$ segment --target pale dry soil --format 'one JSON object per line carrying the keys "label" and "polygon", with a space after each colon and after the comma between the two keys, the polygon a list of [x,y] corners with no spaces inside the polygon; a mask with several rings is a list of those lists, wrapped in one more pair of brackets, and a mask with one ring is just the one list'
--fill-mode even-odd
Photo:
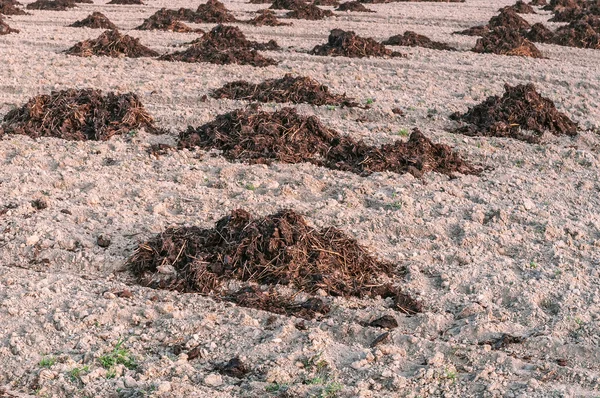
{"label": "pale dry soil", "polygon": [[[599,196],[600,52],[540,44],[546,60],[468,53],[476,39],[451,33],[484,22],[510,1],[469,0],[465,3],[397,3],[370,6],[377,14],[344,13],[325,21],[293,21],[293,26],[276,28],[239,25],[251,40],[276,39],[285,50],[266,54],[282,62],[276,67],[261,68],[161,62],[153,59],[70,58],[61,52],[80,40],[98,36],[102,31],[64,27],[96,10],[104,13],[123,30],[159,52],[171,51],[196,35],[128,30],[161,7],[197,7],[186,1],[148,0],[144,6],[115,6],[96,1],[65,12],[32,11],[33,15],[8,17],[9,24],[22,32],[0,37],[0,116],[36,95],[70,87],[137,93],[159,125],[170,130],[171,135],[153,136],[141,131],[99,143],[7,136],[0,141],[0,205],[8,211],[0,216],[0,385],[16,396],[65,397],[335,397],[594,397],[600,393],[600,200]],[[264,216],[284,208],[296,209],[315,227],[336,225],[380,257],[408,269],[408,275],[396,282],[424,303],[424,312],[411,317],[390,309],[385,300],[328,298],[333,310],[323,319],[305,322],[306,330],[296,329],[297,319],[234,306],[198,295],[154,290],[138,286],[124,264],[139,243],[170,226],[193,225],[207,227],[236,207]],[[200,99],[212,89],[241,78],[257,82],[289,72],[307,75],[362,102],[375,101],[369,111],[297,105],[301,113],[318,115],[329,127],[376,144],[403,138],[399,131],[419,127],[436,142],[449,144],[464,157],[487,169],[482,175],[454,178],[434,173],[419,179],[387,172],[363,177],[305,164],[254,166],[228,162],[217,153],[175,150],[157,158],[146,153],[152,142],[173,143],[176,133],[187,126],[208,122],[218,114],[244,106],[242,101]],[[564,112],[581,124],[581,133],[575,138],[546,137],[539,146],[508,139],[468,138],[446,132],[454,125],[447,116],[501,92],[503,85],[532,82]],[[356,59],[309,56],[305,51],[326,40],[329,30],[337,26],[380,40],[410,29],[461,48],[461,53],[399,47],[408,57],[399,59]],[[385,330],[363,325],[384,314],[393,315],[400,324],[383,344],[371,349],[371,342]],[[214,367],[238,355],[252,371],[243,380],[218,374]],[[121,352],[135,362],[106,369],[101,362],[120,343]],[[243,20],[262,7],[238,1],[225,3]],[[505,333],[524,340],[498,348],[488,343]],[[99,234],[112,239],[108,249],[96,245]],[[201,357],[189,361],[185,352],[199,346]],[[37,211],[29,203],[44,198],[49,207]],[[549,14],[525,16],[530,22],[547,21]],[[128,288],[133,297],[117,297],[114,293]],[[396,106],[406,112],[403,118],[390,112]],[[185,349],[178,356],[172,349],[177,343]],[[315,377],[316,363],[325,370]]]}

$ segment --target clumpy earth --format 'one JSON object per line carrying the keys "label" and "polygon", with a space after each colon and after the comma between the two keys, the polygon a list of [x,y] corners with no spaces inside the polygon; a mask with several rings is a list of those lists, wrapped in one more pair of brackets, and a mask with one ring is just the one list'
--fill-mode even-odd
{"label": "clumpy earth", "polygon": [[[0,147],[0,396],[76,398],[143,397],[253,398],[258,397],[400,398],[433,397],[595,397],[600,389],[598,342],[600,334],[600,241],[600,137],[599,50],[535,42],[545,58],[515,57],[471,52],[478,38],[451,33],[484,24],[516,0],[469,0],[463,3],[360,1],[376,13],[335,12],[335,16],[320,21],[294,20],[292,26],[258,26],[236,21],[247,41],[263,44],[275,39],[280,49],[258,51],[278,64],[262,68],[236,64],[165,62],[152,57],[72,57],[63,52],[78,42],[97,38],[103,31],[66,27],[94,12],[102,12],[125,33],[162,55],[187,48],[200,34],[133,29],[163,6],[192,28],[209,32],[217,23],[194,23],[196,8],[206,1],[153,0],[144,5],[107,5],[105,0],[61,10],[27,10],[31,15],[5,16],[3,20],[21,33],[0,36],[0,120],[16,109],[30,116],[32,132],[98,129],[124,128],[106,140],[71,140],[3,131]],[[249,162],[228,157],[226,150],[178,147],[178,133],[214,122],[220,116],[255,105],[246,99],[212,98],[212,92],[238,80],[256,85],[289,75],[313,79],[334,95],[345,95],[361,106],[261,103],[262,111],[270,114],[291,106],[305,120],[315,116],[323,127],[362,144],[357,154],[339,153],[355,167],[365,167],[405,146],[444,148],[479,169],[476,173],[374,171],[368,175],[307,162]],[[280,220],[301,220],[314,232],[337,230],[393,270],[364,275],[376,286],[390,282],[394,290],[359,296],[330,294],[321,283],[332,275],[312,273],[294,279],[317,288],[302,291],[292,282],[219,278],[219,289],[206,294],[147,286],[128,262],[143,246],[171,236],[166,231],[228,231],[257,241],[234,242],[211,267],[238,266],[233,248],[261,256],[275,253],[297,259]],[[412,31],[461,51],[387,47],[407,53],[406,57],[332,57],[307,54],[337,28],[380,43],[395,34]],[[465,113],[498,96],[481,115],[527,115],[507,124],[543,123],[543,134],[537,143],[506,136],[456,134],[450,131],[471,123],[449,119],[454,112]],[[87,88],[103,91],[101,96],[135,94],[139,102],[116,101],[114,109],[61,98],[51,124],[33,98]],[[503,109],[504,86],[531,85],[577,126],[577,134],[553,134],[546,126],[559,119],[556,113],[540,119],[531,104],[551,109],[531,91],[506,101],[518,107]],[[149,127],[128,127],[129,120],[115,110],[129,103],[151,115],[159,135]],[[536,9],[537,14],[519,14],[532,27],[519,31],[523,36],[539,22],[553,32],[573,22],[549,23],[552,13]],[[250,21],[263,6],[227,0],[225,6],[238,21]],[[344,258],[312,248],[309,264]],[[248,229],[241,231],[225,221],[235,213]],[[170,277],[174,270],[166,260],[155,277]],[[34,0],[23,0],[14,7],[23,9]],[[281,21],[287,10],[272,10]],[[528,136],[539,136],[535,130],[519,130]],[[375,153],[364,148],[386,148]]]}

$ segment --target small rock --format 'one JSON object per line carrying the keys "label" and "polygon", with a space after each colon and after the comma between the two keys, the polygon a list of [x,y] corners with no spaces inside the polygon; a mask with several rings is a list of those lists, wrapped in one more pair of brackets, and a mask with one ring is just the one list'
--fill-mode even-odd
{"label": "small rock", "polygon": [[224,383],[223,382],[221,375],[214,373],[213,373],[206,376],[203,381],[207,386],[216,387],[220,386]]}
{"label": "small rock", "polygon": [[97,243],[99,247],[105,248],[109,247],[111,243],[111,239],[108,237],[104,235],[99,235],[97,238]]}
{"label": "small rock", "polygon": [[171,389],[171,383],[167,381],[162,381],[157,387],[157,392],[160,393],[165,393],[170,391]]}
{"label": "small rock", "polygon": [[534,202],[529,199],[524,199],[523,201],[523,205],[526,210],[531,210],[536,207],[535,206]]}

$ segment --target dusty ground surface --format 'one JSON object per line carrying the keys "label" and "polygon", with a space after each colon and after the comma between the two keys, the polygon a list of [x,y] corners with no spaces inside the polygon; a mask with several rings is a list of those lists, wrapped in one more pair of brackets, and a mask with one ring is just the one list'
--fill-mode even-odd
{"label": "dusty ground surface", "polygon": [[[76,86],[137,93],[159,124],[174,133],[156,137],[140,131],[102,143],[81,143],[7,135],[0,142],[0,384],[12,393],[49,397],[312,397],[550,397],[594,397],[600,389],[600,137],[600,52],[539,44],[547,60],[395,47],[409,56],[398,59],[358,59],[319,57],[302,53],[325,41],[330,28],[350,29],[380,41],[409,29],[465,51],[472,47],[476,39],[451,33],[484,23],[509,1],[468,0],[464,3],[397,3],[369,6],[375,14],[343,13],[324,21],[293,21],[293,27],[240,26],[250,40],[276,39],[285,51],[264,53],[282,64],[265,68],[160,62],[153,59],[76,58],[60,53],[79,41],[98,36],[102,31],[64,27],[98,10],[123,30],[162,54],[197,37],[193,34],[129,30],[160,8],[198,7],[186,1],[148,0],[144,6],[107,5],[98,0],[65,12],[31,11],[33,15],[6,18],[20,33],[0,37],[0,116],[38,94]],[[210,226],[235,207],[265,215],[284,208],[293,208],[318,227],[335,225],[360,241],[379,257],[409,269],[402,286],[424,303],[425,312],[411,317],[386,308],[385,300],[330,299],[333,311],[324,319],[305,322],[305,330],[295,327],[301,320],[221,303],[203,296],[139,288],[124,265],[139,243],[172,225]],[[156,158],[146,152],[153,142],[173,143],[176,130],[210,121],[216,115],[243,106],[241,101],[201,99],[209,91],[241,78],[257,82],[291,72],[311,76],[334,90],[372,104],[371,110],[297,106],[301,112],[318,115],[327,125],[372,143],[391,142],[402,129],[419,128],[436,141],[452,145],[466,158],[489,169],[481,175],[452,178],[433,173],[420,180],[408,175],[377,173],[366,178],[304,164],[271,166],[232,164],[218,155],[182,150]],[[536,146],[510,139],[469,138],[445,132],[454,125],[447,116],[501,92],[504,84],[532,83],[583,127],[578,138],[548,138]],[[400,323],[384,342],[371,349],[370,345],[384,330],[363,324],[388,313]],[[238,355],[251,370],[243,379],[218,374],[215,367]],[[104,368],[101,361],[119,344],[138,366]],[[230,1],[225,4],[242,20],[263,6]],[[96,245],[99,234],[112,239],[108,249]],[[549,14],[524,15],[531,22],[547,21]],[[36,199],[46,200],[48,207],[38,211],[30,205]],[[503,333],[519,338],[517,343],[500,344]],[[189,361],[186,353],[197,346],[200,356]],[[391,108],[403,109],[405,117],[392,114]],[[127,288],[131,298],[116,295]]]}

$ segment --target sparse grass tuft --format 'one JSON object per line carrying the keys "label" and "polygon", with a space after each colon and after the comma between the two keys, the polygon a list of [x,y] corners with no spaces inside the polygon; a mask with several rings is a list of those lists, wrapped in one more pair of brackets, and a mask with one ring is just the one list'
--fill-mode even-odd
{"label": "sparse grass tuft", "polygon": [[56,357],[52,356],[48,356],[50,357],[45,357],[39,362],[39,366],[41,367],[48,368],[52,367],[56,362]]}
{"label": "sparse grass tuft", "polygon": [[[117,343],[115,347],[112,351],[98,358],[98,360],[103,367],[108,370],[114,370],[113,367],[120,364],[124,366],[129,369],[135,369],[137,366],[137,364],[131,353],[126,349],[122,347],[124,340],[120,339]],[[107,376],[108,379],[108,373]]]}

